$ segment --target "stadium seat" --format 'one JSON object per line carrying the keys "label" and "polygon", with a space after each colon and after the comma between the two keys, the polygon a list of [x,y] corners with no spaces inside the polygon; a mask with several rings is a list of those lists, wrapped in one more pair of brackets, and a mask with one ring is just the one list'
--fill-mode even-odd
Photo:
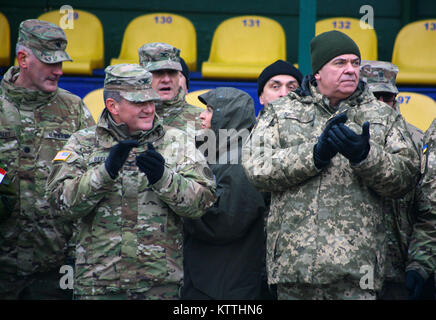
{"label": "stadium seat", "polygon": [[67,27],[71,26],[73,28],[64,28],[68,42],[66,50],[73,60],[72,62],[67,61],[63,63],[63,74],[75,74],[92,75],[94,69],[104,68],[104,47],[103,28],[99,19],[94,14],[81,10],[75,9],[71,12],[62,13],[58,10],[45,13],[39,16],[38,19],[51,22],[62,27],[61,23],[66,25]]}
{"label": "stadium seat", "polygon": [[436,85],[436,19],[431,20],[421,20],[405,25],[398,33],[395,40],[392,57],[392,62],[399,67],[399,72],[397,76],[397,84],[424,85]]}
{"label": "stadium seat", "polygon": [[148,14],[137,17],[130,22],[126,28],[123,38],[119,58],[113,58],[110,63],[111,65],[123,63],[139,63],[138,49],[146,43],[159,42],[167,43],[181,50],[180,54],[185,61],[191,71],[197,71],[197,46],[196,31],[191,21],[184,17],[179,15],[168,13],[156,13]]}
{"label": "stadium seat", "polygon": [[10,48],[11,50],[10,43],[10,26],[8,21],[6,17],[0,12],[0,66],[2,67],[6,67],[10,66]]}
{"label": "stadium seat", "polygon": [[[332,30],[340,31],[346,34],[356,42],[360,50],[362,60],[378,60],[378,45],[376,32],[370,25],[358,19],[346,17],[334,17],[317,21],[315,27],[315,35]],[[361,22],[366,27],[364,28],[361,27]]]}
{"label": "stadium seat", "polygon": [[206,105],[203,104],[198,98],[198,96],[209,91],[211,89],[200,89],[202,90],[198,90],[190,92],[185,96],[186,101],[190,104],[201,108],[206,109]]}
{"label": "stadium seat", "polygon": [[397,96],[397,100],[399,104],[401,113],[406,121],[425,132],[429,127],[432,122],[436,116],[436,102],[430,97],[426,95],[418,93],[410,92],[400,92]]}
{"label": "stadium seat", "polygon": [[238,16],[224,20],[219,24],[214,33],[212,40],[209,59],[202,63],[202,78],[229,79],[247,79],[252,80],[256,79],[265,67],[279,59],[286,60],[286,37],[283,27],[276,21],[267,17],[257,16]]}
{"label": "stadium seat", "polygon": [[88,93],[83,99],[84,102],[88,108],[92,115],[96,123],[97,123],[98,120],[101,113],[105,107],[105,105],[103,95],[103,88],[99,88],[101,89],[96,89]]}

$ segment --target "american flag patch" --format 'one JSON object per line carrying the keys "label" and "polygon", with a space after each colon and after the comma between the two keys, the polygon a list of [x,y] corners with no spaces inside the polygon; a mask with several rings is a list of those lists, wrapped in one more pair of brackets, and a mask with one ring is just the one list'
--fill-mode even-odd
{"label": "american flag patch", "polygon": [[4,169],[0,168],[0,183],[1,183],[3,179],[6,174],[6,171]]}
{"label": "american flag patch", "polygon": [[58,152],[53,160],[54,161],[66,161],[71,154],[73,152],[65,150],[62,150]]}

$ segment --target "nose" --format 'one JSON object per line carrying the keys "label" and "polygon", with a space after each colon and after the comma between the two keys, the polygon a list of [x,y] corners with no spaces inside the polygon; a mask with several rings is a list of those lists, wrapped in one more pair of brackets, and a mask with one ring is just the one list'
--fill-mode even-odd
{"label": "nose", "polygon": [[206,110],[202,112],[199,117],[202,121],[203,120],[205,119],[205,116]]}
{"label": "nose", "polygon": [[61,76],[63,74],[62,67],[62,62],[58,63],[56,63],[52,65],[52,73],[57,76]]}
{"label": "nose", "polygon": [[284,85],[280,87],[279,93],[279,97],[281,97],[286,96],[289,92],[290,91],[287,87],[287,86]]}
{"label": "nose", "polygon": [[345,72],[348,73],[354,73],[355,71],[355,69],[351,61],[348,61],[346,64],[345,68]]}
{"label": "nose", "polygon": [[162,80],[162,81],[167,82],[171,81],[170,80],[170,76],[169,73],[165,71],[164,73],[163,71]]}
{"label": "nose", "polygon": [[146,102],[143,106],[142,104],[142,111],[145,113],[150,113],[154,112],[154,108],[155,106],[154,101],[150,101]]}

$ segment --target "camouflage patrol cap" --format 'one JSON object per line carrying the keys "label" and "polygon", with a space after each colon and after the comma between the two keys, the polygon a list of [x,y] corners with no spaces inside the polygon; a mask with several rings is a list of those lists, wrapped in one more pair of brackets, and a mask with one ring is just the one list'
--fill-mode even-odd
{"label": "camouflage patrol cap", "polygon": [[65,50],[67,45],[67,39],[63,30],[55,24],[45,21],[33,19],[22,21],[19,27],[19,33],[17,43],[17,45],[22,45],[32,50],[33,54],[42,62],[50,64],[66,61],[72,61],[72,60]]}
{"label": "camouflage patrol cap", "polygon": [[171,69],[175,70],[182,71],[182,67],[180,61],[180,50],[168,44],[164,43],[147,43],[138,49],[140,64],[148,71],[153,71],[165,69]]}
{"label": "camouflage patrol cap", "polygon": [[360,76],[363,81],[367,82],[370,91],[375,92],[388,92],[398,94],[398,90],[396,86],[396,77],[399,70],[397,66],[389,62],[381,61],[377,61],[363,60],[361,63],[360,72]]}
{"label": "camouflage patrol cap", "polygon": [[151,85],[152,81],[152,74],[137,64],[117,64],[119,65],[108,66],[105,70],[104,90],[118,91],[123,98],[132,102],[138,102],[155,101],[160,100],[160,96],[153,90]]}

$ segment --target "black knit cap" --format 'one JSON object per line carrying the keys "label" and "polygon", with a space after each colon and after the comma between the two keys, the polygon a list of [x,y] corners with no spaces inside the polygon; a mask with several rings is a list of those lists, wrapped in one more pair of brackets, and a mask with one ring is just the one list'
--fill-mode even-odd
{"label": "black knit cap", "polygon": [[186,84],[188,90],[189,88],[189,69],[186,63],[182,57],[180,57],[180,63],[182,67],[182,71],[181,71],[186,80]]}
{"label": "black knit cap", "polygon": [[297,81],[300,86],[303,76],[299,70],[289,63],[282,60],[278,60],[272,64],[268,66],[262,71],[257,80],[258,87],[257,91],[259,96],[262,94],[264,87],[268,80],[277,75],[289,75],[294,77]]}
{"label": "black knit cap", "polygon": [[361,58],[360,51],[357,45],[349,36],[344,33],[335,30],[326,32],[320,34],[311,40],[310,45],[311,55],[312,71],[314,75],[317,72],[328,62],[334,58],[341,55],[346,54],[354,54]]}

